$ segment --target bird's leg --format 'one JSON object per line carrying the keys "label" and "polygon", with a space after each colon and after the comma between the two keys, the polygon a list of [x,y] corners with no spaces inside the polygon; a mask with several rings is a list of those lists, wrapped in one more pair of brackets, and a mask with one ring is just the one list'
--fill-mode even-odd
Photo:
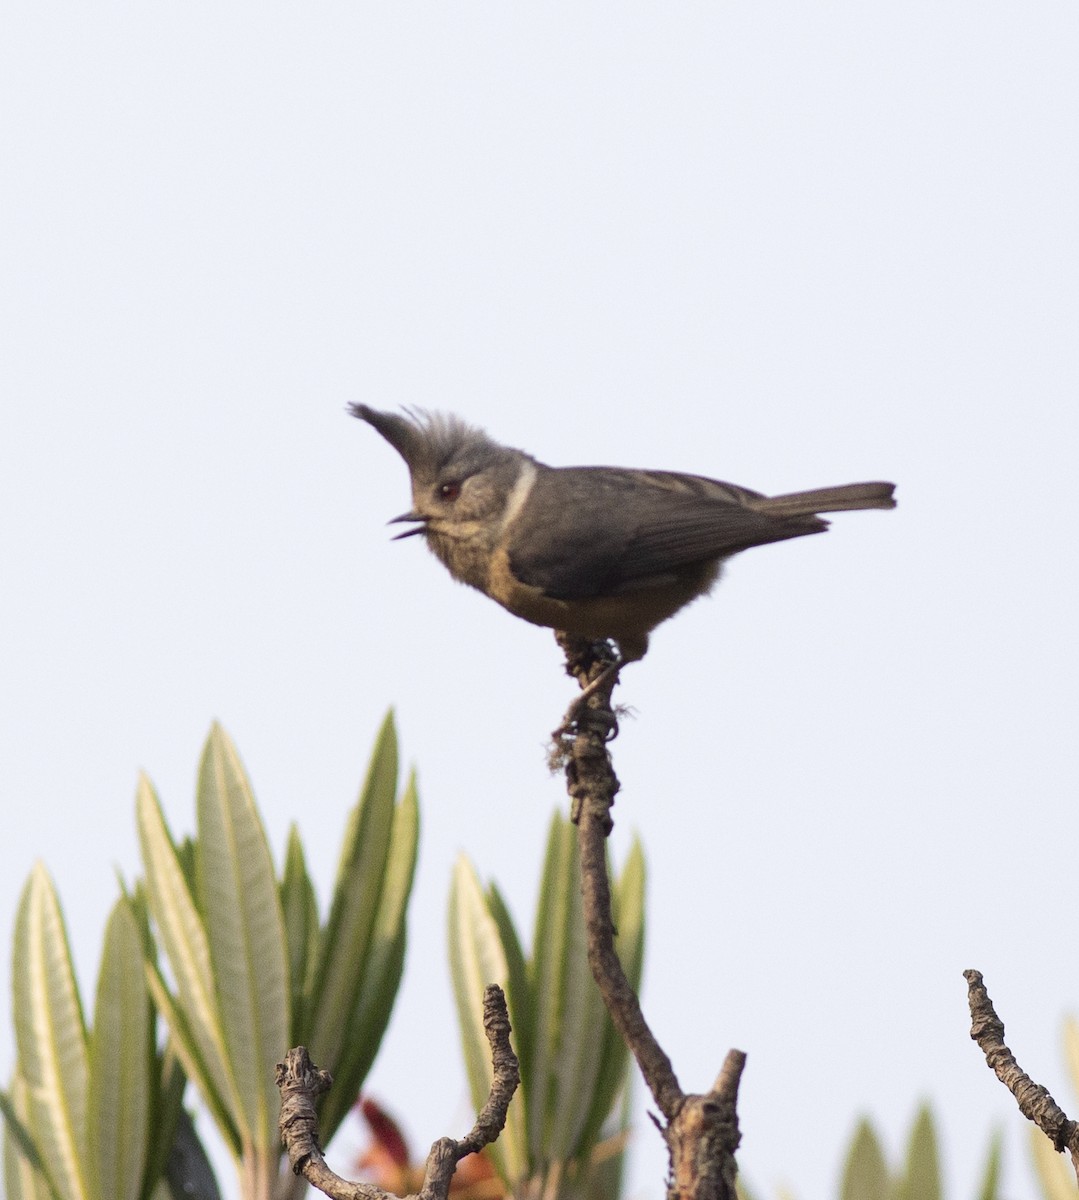
{"label": "bird's leg", "polygon": [[[623,664],[622,656],[615,654],[611,643],[587,641],[560,633],[555,633],[560,645],[567,654],[567,673],[575,676],[583,689],[567,710],[559,726],[551,735],[557,744],[564,737],[577,731],[581,718],[587,713],[593,713],[606,727],[604,740],[610,740],[618,730],[610,704],[610,695]],[[590,705],[589,701],[605,690],[605,694],[597,705]]]}
{"label": "bird's leg", "polygon": [[607,664],[599,674],[585,686],[568,711],[575,714],[575,719],[587,706],[586,701],[595,694],[612,678],[616,681],[623,664],[620,659],[614,662]]}

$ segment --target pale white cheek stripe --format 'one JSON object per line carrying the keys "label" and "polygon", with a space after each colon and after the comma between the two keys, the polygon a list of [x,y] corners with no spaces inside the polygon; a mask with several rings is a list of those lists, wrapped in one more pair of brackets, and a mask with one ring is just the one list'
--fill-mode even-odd
{"label": "pale white cheek stripe", "polygon": [[537,470],[535,464],[531,462],[525,462],[507,499],[498,532],[503,532],[520,512],[528,497],[537,477]]}

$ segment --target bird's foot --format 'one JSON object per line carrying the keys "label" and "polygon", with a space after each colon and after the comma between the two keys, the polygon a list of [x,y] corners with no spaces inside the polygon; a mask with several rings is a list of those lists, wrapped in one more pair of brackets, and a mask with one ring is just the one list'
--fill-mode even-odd
{"label": "bird's foot", "polygon": [[[622,664],[620,659],[605,664],[601,672],[588,683],[567,709],[560,724],[551,734],[556,746],[566,738],[579,732],[582,721],[585,717],[601,734],[605,742],[613,739],[618,733],[617,718],[610,703],[610,692],[617,680]],[[588,702],[605,690],[606,694],[594,705]]]}

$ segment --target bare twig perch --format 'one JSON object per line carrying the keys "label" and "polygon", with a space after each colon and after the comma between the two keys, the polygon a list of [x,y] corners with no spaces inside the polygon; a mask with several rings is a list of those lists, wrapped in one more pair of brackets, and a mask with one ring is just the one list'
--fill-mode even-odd
{"label": "bare twig perch", "polygon": [[[315,1107],[317,1098],[332,1085],[330,1075],[314,1066],[304,1046],[289,1051],[284,1063],[278,1064],[276,1081],[283,1097],[279,1128],[295,1174],[302,1174],[311,1185],[335,1200],[390,1200],[391,1194],[372,1184],[349,1182],[336,1175],[326,1164],[319,1145]],[[510,1027],[504,994],[496,984],[485,989],[483,1012],[484,1026],[491,1047],[494,1076],[488,1098],[471,1131],[459,1141],[445,1136],[433,1143],[426,1162],[424,1182],[419,1193],[407,1200],[446,1200],[457,1164],[468,1155],[477,1152],[495,1140],[504,1128],[508,1106],[519,1082],[518,1061],[509,1043]]]}
{"label": "bare twig perch", "polygon": [[665,1123],[659,1124],[671,1155],[667,1200],[734,1200],[736,1168],[734,1153],[740,1141],[736,1110],[738,1086],[746,1058],[742,1051],[731,1050],[711,1090],[705,1095],[688,1095],[682,1092],[669,1059],[652,1034],[616,953],[604,841],[614,825],[610,813],[619,786],[606,745],[616,728],[610,695],[617,678],[608,670],[611,660],[610,646],[559,633],[558,640],[567,657],[567,670],[586,688],[608,671],[607,676],[577,712],[574,737],[562,747],[573,821],[577,822],[589,963],[606,1007],[637,1062]]}
{"label": "bare twig perch", "polygon": [[964,975],[968,985],[968,1000],[972,1019],[971,1036],[982,1051],[989,1066],[1014,1096],[1022,1114],[1046,1134],[1058,1152],[1068,1151],[1079,1181],[1079,1126],[1063,1112],[1045,1087],[1034,1082],[1019,1066],[1014,1056],[1004,1041],[1004,1025],[996,1013],[985,987],[982,974],[975,970],[965,970]]}

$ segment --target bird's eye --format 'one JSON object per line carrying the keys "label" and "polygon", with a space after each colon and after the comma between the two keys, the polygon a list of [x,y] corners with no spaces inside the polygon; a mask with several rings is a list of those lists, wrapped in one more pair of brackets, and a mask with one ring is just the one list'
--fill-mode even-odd
{"label": "bird's eye", "polygon": [[460,494],[461,490],[461,485],[457,482],[447,482],[439,486],[438,493],[439,497],[444,500],[451,501],[456,500]]}

